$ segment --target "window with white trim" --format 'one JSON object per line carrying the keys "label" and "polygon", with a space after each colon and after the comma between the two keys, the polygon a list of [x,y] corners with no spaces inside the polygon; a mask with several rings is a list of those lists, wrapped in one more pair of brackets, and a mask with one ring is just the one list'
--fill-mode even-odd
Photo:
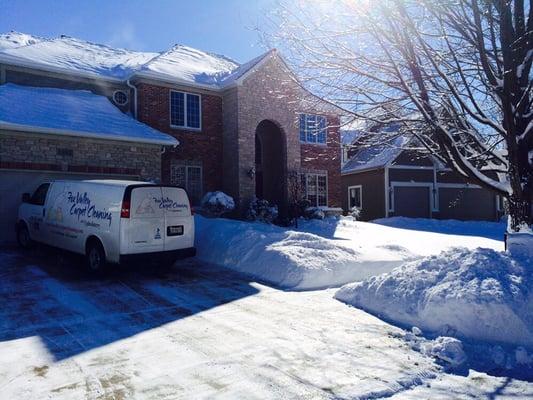
{"label": "window with white trim", "polygon": [[171,184],[185,188],[189,196],[191,203],[195,205],[199,204],[203,193],[202,190],[202,169],[200,166],[184,165],[172,165],[170,177]]}
{"label": "window with white trim", "polygon": [[176,91],[170,91],[170,125],[173,127],[199,130],[201,127],[201,95]]}
{"label": "window with white trim", "polygon": [[325,117],[317,115],[309,114],[300,114],[299,123],[300,141],[306,143],[311,143],[326,144],[327,138],[327,122]]}
{"label": "window with white trim", "polygon": [[355,185],[357,186],[352,186],[348,187],[348,205],[350,210],[357,206],[358,210],[362,208],[362,186],[360,185]]}
{"label": "window with white trim", "polygon": [[304,198],[310,201],[312,207],[327,206],[327,175],[323,174],[309,173],[302,173],[301,178],[302,194]]}

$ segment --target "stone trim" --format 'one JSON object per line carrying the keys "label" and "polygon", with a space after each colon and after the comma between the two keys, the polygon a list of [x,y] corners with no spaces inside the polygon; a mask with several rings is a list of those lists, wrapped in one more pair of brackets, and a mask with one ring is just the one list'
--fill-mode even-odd
{"label": "stone trim", "polygon": [[75,165],[57,164],[45,163],[21,162],[8,162],[0,161],[0,169],[17,170],[30,170],[45,171],[64,172],[87,173],[107,174],[114,175],[123,175],[140,176],[142,172],[138,169],[115,167],[105,167],[97,166]]}

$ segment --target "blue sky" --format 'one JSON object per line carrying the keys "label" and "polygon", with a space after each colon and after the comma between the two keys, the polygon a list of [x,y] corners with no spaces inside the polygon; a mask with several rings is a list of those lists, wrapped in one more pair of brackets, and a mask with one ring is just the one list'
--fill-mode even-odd
{"label": "blue sky", "polygon": [[178,43],[201,49],[226,55],[240,62],[244,62],[264,52],[257,33],[252,29],[261,24],[265,10],[273,6],[274,0],[192,0],[188,1],[172,0],[97,0],[87,1],[65,0],[0,0],[0,32],[15,30],[40,36],[53,37],[62,34],[112,46],[144,51],[162,51]]}

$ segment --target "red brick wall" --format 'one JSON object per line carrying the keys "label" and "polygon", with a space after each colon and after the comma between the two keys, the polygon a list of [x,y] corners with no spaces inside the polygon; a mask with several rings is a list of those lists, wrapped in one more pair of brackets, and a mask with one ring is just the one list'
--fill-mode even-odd
{"label": "red brick wall", "polygon": [[341,176],[340,172],[341,166],[341,157],[340,140],[339,119],[336,117],[328,117],[327,145],[309,144],[301,143],[301,166],[302,170],[314,171],[327,171],[328,175],[328,206],[333,207],[341,207]]}
{"label": "red brick wall", "polygon": [[[222,100],[221,96],[199,93],[201,97],[202,121],[202,127],[201,131],[170,128],[169,101],[171,88],[144,83],[139,83],[138,88],[138,119],[156,129],[169,134],[178,139],[180,143],[175,149],[168,148],[162,157],[162,181],[167,184],[170,179],[170,167],[172,160],[201,162],[202,166],[204,192],[222,189]],[[191,89],[186,92],[195,93]]]}

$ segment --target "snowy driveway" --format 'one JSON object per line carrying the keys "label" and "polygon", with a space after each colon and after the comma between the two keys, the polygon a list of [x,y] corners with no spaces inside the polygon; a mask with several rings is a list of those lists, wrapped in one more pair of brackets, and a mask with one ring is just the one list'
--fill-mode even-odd
{"label": "snowy driveway", "polygon": [[[151,272],[121,270],[102,280],[91,279],[74,269],[71,261],[58,265],[53,255],[46,253],[28,257],[11,250],[1,250],[0,311],[0,398],[13,399],[61,398],[112,399],[236,398],[257,399],[284,398],[378,398],[398,395],[409,398],[459,398],[463,395],[484,398],[521,398],[533,395],[531,384],[473,373],[466,377],[443,374],[433,360],[412,350],[402,340],[389,335],[397,329],[359,310],[348,307],[332,298],[333,290],[306,292],[285,292],[254,283],[230,271],[189,261],[166,270]],[[446,389],[450,383],[454,386],[451,393]]]}

